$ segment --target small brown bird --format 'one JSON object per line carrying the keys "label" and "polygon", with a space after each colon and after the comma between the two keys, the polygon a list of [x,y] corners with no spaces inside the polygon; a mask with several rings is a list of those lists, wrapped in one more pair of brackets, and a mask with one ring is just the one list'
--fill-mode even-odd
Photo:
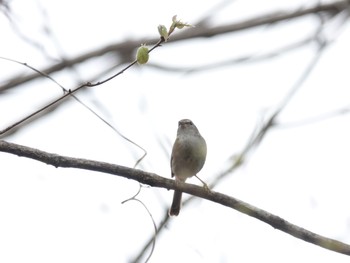
{"label": "small brown bird", "polygon": [[[191,120],[187,119],[179,120],[177,133],[177,137],[173,146],[171,158],[171,175],[178,181],[185,182],[187,178],[191,177],[197,174],[202,168],[204,164],[206,159],[207,149],[206,143],[204,139],[200,134],[197,128]],[[170,216],[177,216],[180,212],[182,193],[181,191],[175,191],[174,194],[172,204],[169,213]]]}

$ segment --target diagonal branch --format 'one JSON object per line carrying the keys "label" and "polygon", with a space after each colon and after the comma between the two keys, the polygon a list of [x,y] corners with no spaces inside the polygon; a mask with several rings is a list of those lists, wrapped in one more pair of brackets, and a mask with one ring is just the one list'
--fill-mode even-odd
{"label": "diagonal branch", "polygon": [[36,149],[0,140],[0,151],[9,153],[24,157],[30,158],[56,167],[75,168],[101,172],[119,176],[138,181],[138,182],[152,186],[161,188],[179,190],[192,195],[203,198],[231,208],[269,224],[273,227],[300,239],[330,250],[350,256],[350,245],[344,243],[339,241],[322,236],[300,227],[289,222],[280,217],[259,208],[253,206],[240,200],[218,192],[208,190],[202,187],[196,185],[184,183],[177,183],[173,180],[165,178],[153,173],[149,173],[144,171],[123,166],[102,162],[85,159],[67,157],[56,154],[46,152]]}
{"label": "diagonal branch", "polygon": [[[211,37],[220,35],[253,28],[298,18],[308,15],[316,15],[322,13],[327,13],[331,15],[335,15],[350,7],[349,1],[345,0],[339,0],[331,3],[324,3],[311,7],[288,11],[277,11],[260,15],[256,17],[247,19],[246,20],[229,24],[211,27],[207,26],[199,26],[191,30],[186,30],[171,37],[171,42],[189,40],[196,38]],[[60,62],[41,70],[47,74],[51,74],[63,70],[68,67],[85,62],[90,59],[112,53],[120,54],[123,57],[132,57],[132,55],[140,43],[153,43],[158,41],[158,38],[141,38],[143,39],[130,40],[109,45],[77,56]],[[0,86],[0,93],[9,89],[41,77],[40,74],[34,73],[24,76],[21,74],[15,76],[8,80],[4,85]]]}

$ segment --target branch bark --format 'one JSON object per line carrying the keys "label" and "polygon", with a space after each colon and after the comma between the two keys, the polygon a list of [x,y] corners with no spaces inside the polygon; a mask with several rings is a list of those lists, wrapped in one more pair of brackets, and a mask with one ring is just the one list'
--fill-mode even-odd
{"label": "branch bark", "polygon": [[230,196],[214,191],[209,191],[202,187],[186,183],[175,183],[175,181],[158,175],[140,170],[113,164],[85,159],[68,157],[46,152],[36,149],[0,140],[0,151],[36,160],[56,167],[69,168],[76,168],[106,173],[131,179],[150,186],[168,189],[179,190],[192,195],[203,198],[234,209],[245,214],[260,220],[270,225],[275,228],[300,239],[330,250],[343,254],[350,255],[350,245],[344,243],[339,241],[322,236],[300,227],[289,222],[280,217]]}

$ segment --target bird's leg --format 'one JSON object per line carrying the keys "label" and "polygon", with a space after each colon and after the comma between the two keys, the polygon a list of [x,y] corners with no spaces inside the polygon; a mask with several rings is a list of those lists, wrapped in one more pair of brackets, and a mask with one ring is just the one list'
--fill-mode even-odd
{"label": "bird's leg", "polygon": [[210,191],[210,189],[207,184],[196,175],[194,176],[202,183],[204,188],[208,191]]}

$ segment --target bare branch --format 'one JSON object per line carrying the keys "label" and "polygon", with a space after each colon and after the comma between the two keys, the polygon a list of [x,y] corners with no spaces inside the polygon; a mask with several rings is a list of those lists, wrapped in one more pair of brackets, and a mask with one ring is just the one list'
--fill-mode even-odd
{"label": "bare branch", "polygon": [[[75,93],[86,87],[93,87],[101,85],[109,81],[122,74],[127,70],[137,63],[137,60],[134,60],[119,71],[111,76],[101,81],[94,83],[87,82],[75,88],[76,89],[68,90],[64,89],[65,93],[60,97],[51,102],[21,119],[13,123],[9,126],[2,130],[0,130],[0,135],[2,135],[24,123],[26,121],[39,114],[40,114],[53,106],[61,102]],[[54,79],[47,74],[30,66],[30,68],[36,72],[41,76],[48,78],[58,84]],[[164,42],[164,38],[160,38],[158,41],[148,52],[151,52],[158,47]],[[17,61],[11,59],[0,57],[0,58],[15,62],[20,64],[27,65],[26,63],[20,63]],[[58,85],[62,88],[64,86]],[[126,139],[125,135],[123,139]],[[144,158],[142,157],[140,161]],[[137,162],[136,166],[139,163]]]}
{"label": "bare branch", "polygon": [[213,69],[217,69],[221,67],[234,66],[238,66],[243,64],[254,63],[274,58],[281,55],[295,50],[302,47],[315,41],[315,36],[311,36],[304,39],[295,43],[290,44],[287,46],[265,53],[260,54],[260,53],[255,54],[255,53],[239,56],[234,58],[230,58],[223,60],[210,62],[210,63],[197,66],[185,66],[187,67],[179,66],[171,66],[163,64],[152,62],[148,63],[148,67],[152,67],[156,69],[168,72],[174,72],[187,74],[200,73],[204,71],[208,71]]}
{"label": "bare branch", "polygon": [[[298,18],[308,15],[313,15],[323,13],[328,13],[332,15],[336,15],[349,7],[349,1],[345,0],[340,0],[330,3],[317,5],[313,7],[306,8],[290,11],[278,11],[260,15],[260,16],[243,21],[214,27],[198,26],[191,30],[184,31],[171,37],[172,42],[177,41],[190,40],[195,38],[210,37],[248,29],[259,26],[268,25],[275,23]],[[131,57],[131,55],[140,43],[153,43],[158,41],[158,38],[142,38],[144,39],[131,40],[106,46],[102,48],[89,52],[83,54],[70,59],[65,59],[65,60],[41,70],[47,74],[51,74],[93,58],[102,56],[109,53],[115,53],[120,54],[124,57]],[[0,92],[4,91],[40,77],[39,74],[34,73],[25,76],[17,75],[13,77],[0,87]]]}
{"label": "bare branch", "polygon": [[350,105],[322,114],[320,114],[316,116],[310,117],[296,121],[292,122],[281,123],[277,123],[275,124],[275,128],[282,128],[280,129],[289,128],[293,128],[301,126],[308,125],[324,121],[348,114],[350,113]]}
{"label": "bare branch", "polygon": [[158,175],[140,170],[114,164],[84,159],[67,157],[56,154],[46,152],[36,149],[0,140],[0,151],[9,153],[24,157],[30,158],[57,167],[72,168],[76,168],[106,173],[119,176],[138,181],[143,184],[161,188],[179,190],[183,192],[215,202],[234,209],[245,214],[260,220],[270,225],[275,228],[305,241],[342,254],[350,255],[350,245],[317,234],[300,227],[289,222],[280,217],[259,208],[253,206],[240,200],[218,192],[208,190],[202,187],[196,185],[185,183],[175,183],[175,181]]}

